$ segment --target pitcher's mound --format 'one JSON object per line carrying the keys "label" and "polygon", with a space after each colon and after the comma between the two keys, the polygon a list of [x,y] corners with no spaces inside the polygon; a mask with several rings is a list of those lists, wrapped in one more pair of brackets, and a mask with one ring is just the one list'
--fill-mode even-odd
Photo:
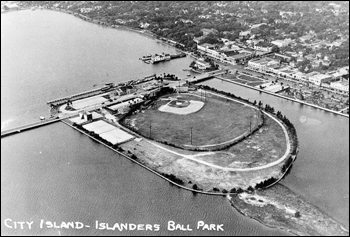
{"label": "pitcher's mound", "polygon": [[197,112],[198,111],[204,106],[204,102],[200,101],[196,101],[192,100],[189,101],[185,100],[175,100],[171,101],[165,105],[161,106],[158,111],[172,113],[181,115],[185,115]]}

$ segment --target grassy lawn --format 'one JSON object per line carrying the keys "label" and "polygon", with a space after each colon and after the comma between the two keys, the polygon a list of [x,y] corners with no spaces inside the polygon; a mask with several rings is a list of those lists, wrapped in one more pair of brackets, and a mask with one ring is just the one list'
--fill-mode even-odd
{"label": "grassy lawn", "polygon": [[[152,139],[161,140],[180,145],[191,145],[191,127],[192,129],[192,145],[199,146],[222,143],[233,139],[250,130],[250,120],[253,128],[258,123],[257,111],[242,104],[227,100],[213,95],[207,94],[207,100],[202,109],[195,113],[184,115],[180,115],[158,111],[158,108],[167,102],[160,98],[157,103],[156,107],[131,116],[125,120],[125,124],[132,124],[140,133],[146,137],[150,137],[150,129]],[[182,99],[189,100],[201,100],[201,98],[194,95],[186,94],[182,94]],[[172,96],[176,96],[176,94],[164,96],[163,99]]]}
{"label": "grassy lawn", "polygon": [[247,84],[247,81],[238,79],[235,79],[231,80],[242,84]]}
{"label": "grassy lawn", "polygon": [[222,78],[229,79],[235,79],[238,77],[236,75],[232,74],[224,74],[226,75],[221,75]]}
{"label": "grassy lawn", "polygon": [[250,81],[264,81],[256,77],[253,77],[245,75],[240,75],[236,78],[243,80]]}
{"label": "grassy lawn", "polygon": [[264,84],[264,82],[251,82],[253,83],[248,83],[248,85],[255,87],[256,86]]}

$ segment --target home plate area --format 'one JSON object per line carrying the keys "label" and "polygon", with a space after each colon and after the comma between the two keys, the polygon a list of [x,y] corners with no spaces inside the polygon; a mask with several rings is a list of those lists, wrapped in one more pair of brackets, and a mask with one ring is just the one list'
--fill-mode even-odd
{"label": "home plate area", "polygon": [[198,111],[204,106],[204,102],[200,101],[192,100],[185,100],[177,98],[172,98],[170,102],[165,105],[159,107],[159,111],[164,112],[172,113],[181,115],[185,115],[197,112]]}

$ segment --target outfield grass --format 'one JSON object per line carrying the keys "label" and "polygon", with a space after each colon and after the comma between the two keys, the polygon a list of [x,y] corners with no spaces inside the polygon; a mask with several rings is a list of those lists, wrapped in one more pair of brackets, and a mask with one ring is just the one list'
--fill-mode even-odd
{"label": "outfield grass", "polygon": [[266,116],[265,123],[261,129],[243,141],[225,150],[209,154],[196,156],[195,158],[201,160],[224,167],[239,168],[252,168],[268,164],[278,159],[283,156],[287,148],[285,136],[282,128],[273,120],[270,117]]}
{"label": "outfield grass", "polygon": [[[285,136],[282,127],[277,124],[274,120],[267,116],[263,127],[257,132],[242,142],[235,145],[225,150],[236,155],[236,159],[242,162],[247,162],[248,166],[246,167],[254,167],[264,165],[274,161],[282,157],[286,150],[287,146]],[[233,163],[227,167],[236,167],[234,163]]]}
{"label": "outfield grass", "polygon": [[[229,141],[237,137],[250,130],[250,121],[252,127],[257,126],[259,119],[257,115],[257,110],[253,109],[242,104],[211,95],[207,93],[207,100],[202,109],[195,113],[184,115],[180,115],[158,111],[158,109],[161,105],[166,103],[161,97],[157,102],[157,106],[153,108],[129,117],[125,121],[126,124],[133,124],[140,134],[146,137],[151,136],[152,139],[164,141],[182,146],[191,145],[191,127],[192,129],[192,145],[197,146],[211,145]],[[191,100],[201,100],[201,98],[194,95],[182,94],[182,99]],[[170,96],[176,96],[176,94],[168,95],[162,98],[167,98]]]}

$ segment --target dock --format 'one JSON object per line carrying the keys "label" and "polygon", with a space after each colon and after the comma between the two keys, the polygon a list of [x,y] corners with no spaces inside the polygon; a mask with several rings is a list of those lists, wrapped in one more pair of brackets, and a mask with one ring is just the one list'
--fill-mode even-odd
{"label": "dock", "polygon": [[155,63],[167,61],[169,61],[173,59],[182,58],[187,56],[187,54],[185,53],[175,54],[173,55],[165,54],[164,53],[159,55],[158,54],[152,55],[147,55],[140,58],[139,59],[148,64],[153,63],[151,64]]}

